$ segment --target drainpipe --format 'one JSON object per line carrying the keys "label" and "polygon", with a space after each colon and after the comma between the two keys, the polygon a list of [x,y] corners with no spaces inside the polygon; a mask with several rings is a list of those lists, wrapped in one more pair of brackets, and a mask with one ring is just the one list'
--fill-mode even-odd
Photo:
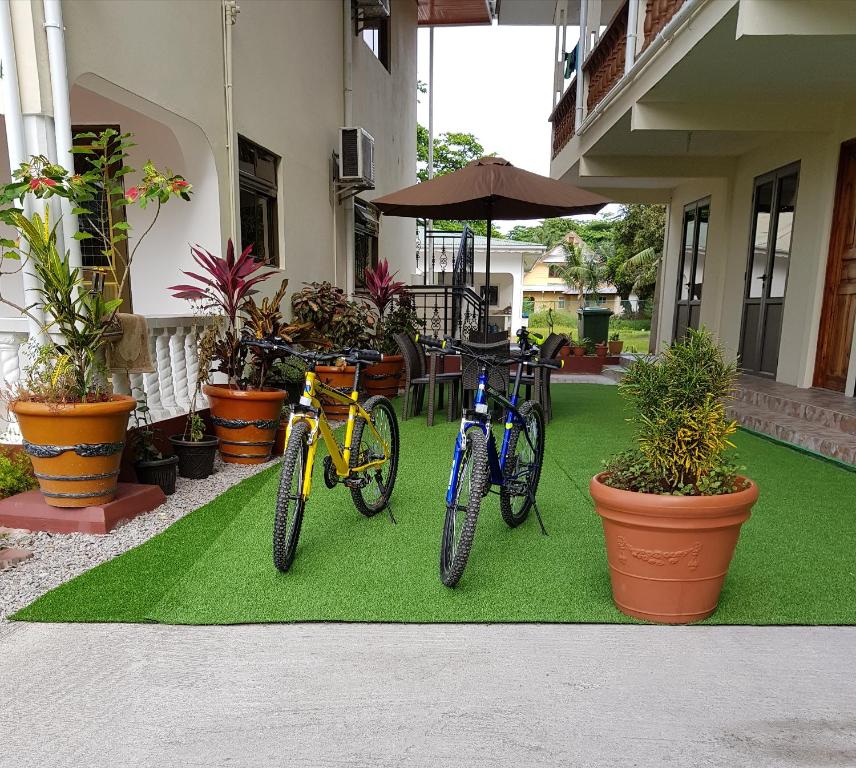
{"label": "drainpipe", "polygon": [[579,133],[585,115],[584,108],[584,100],[585,94],[583,64],[588,51],[588,0],[580,0],[580,18],[578,51],[576,63],[576,102],[575,133]]}
{"label": "drainpipe", "polygon": [[[2,62],[2,78],[4,111],[10,167],[13,171],[28,160],[19,86],[17,65],[11,19],[11,12],[9,0],[0,0],[0,62]],[[27,317],[29,337],[43,340],[45,335],[44,330],[45,317],[41,308],[38,279],[25,253],[22,274],[24,294],[24,303],[33,317]],[[32,216],[34,209],[31,198],[25,195],[23,213],[28,217]]]}
{"label": "drainpipe", "polygon": [[626,40],[625,62],[624,69],[625,74],[630,71],[635,60],[636,49],[638,34],[638,22],[639,0],[630,0],[628,8],[628,22]]}
{"label": "drainpipe", "polygon": [[[72,133],[65,44],[61,0],[44,0],[45,26],[46,30],[54,117],[54,130],[58,164],[73,170]],[[78,230],[78,219],[69,200],[61,196],[59,201],[62,218],[62,229],[65,249],[69,255],[70,266],[74,269],[82,269],[82,258],[79,240],[72,237]]]}
{"label": "drainpipe", "polygon": [[223,0],[223,7],[224,77],[224,91],[226,118],[226,144],[228,167],[229,205],[229,237],[238,240],[237,246],[240,251],[240,244],[236,211],[237,206],[236,197],[236,171],[237,162],[235,145],[237,140],[234,122],[233,93],[233,38],[232,27],[237,23],[237,16],[240,10],[236,0]]}
{"label": "drainpipe", "polygon": [[[343,0],[343,103],[344,123],[346,127],[352,126],[353,120],[353,41],[351,0]],[[354,242],[354,198],[350,195],[344,202],[344,228],[346,263],[346,291],[349,296],[353,293],[355,285]]]}
{"label": "drainpipe", "polygon": [[555,34],[554,57],[553,90],[553,108],[554,110],[560,98],[559,74],[560,68],[559,60],[560,52],[560,19],[556,18]]}

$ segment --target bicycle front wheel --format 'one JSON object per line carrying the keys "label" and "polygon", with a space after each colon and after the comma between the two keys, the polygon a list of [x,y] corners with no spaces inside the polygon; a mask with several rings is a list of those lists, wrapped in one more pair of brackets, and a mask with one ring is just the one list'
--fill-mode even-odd
{"label": "bicycle front wheel", "polygon": [[294,559],[302,523],[305,503],[304,492],[305,472],[309,448],[307,438],[309,426],[304,420],[293,425],[285,451],[282,465],[279,489],[276,504],[273,539],[273,559],[276,568],[282,572],[288,571]]}
{"label": "bicycle front wheel", "polygon": [[384,442],[389,450],[386,461],[378,467],[373,468],[354,474],[349,479],[351,494],[356,507],[361,514],[368,517],[374,516],[388,505],[397,475],[399,452],[399,430],[396,414],[390,401],[382,396],[375,396],[368,399],[363,406],[383,442],[379,441],[377,436],[368,426],[363,418],[357,418],[353,432],[350,465],[352,469],[384,458]]}
{"label": "bicycle front wheel", "polygon": [[540,405],[533,401],[525,401],[518,410],[523,422],[513,426],[510,434],[504,469],[504,482],[500,492],[500,508],[503,519],[509,527],[517,527],[525,520],[533,504],[539,481],[543,459],[545,434],[543,412]]}
{"label": "bicycle front wheel", "polygon": [[463,454],[456,471],[452,477],[452,502],[447,504],[440,554],[440,578],[446,587],[455,587],[463,574],[473,542],[481,503],[489,482],[488,461],[486,437],[478,428],[472,428],[464,436]]}

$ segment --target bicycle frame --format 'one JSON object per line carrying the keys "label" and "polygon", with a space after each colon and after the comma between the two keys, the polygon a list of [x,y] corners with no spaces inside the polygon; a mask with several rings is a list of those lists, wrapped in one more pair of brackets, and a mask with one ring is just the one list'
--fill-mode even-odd
{"label": "bicycle frame", "polygon": [[[304,475],[303,492],[304,498],[308,498],[311,488],[311,476],[318,444],[319,433],[326,446],[339,477],[348,478],[351,474],[380,467],[390,459],[390,447],[375,428],[370,416],[358,401],[358,392],[356,386],[359,375],[358,365],[353,389],[350,394],[331,387],[319,380],[314,370],[306,370],[303,394],[298,405],[294,406],[290,415],[286,432],[286,445],[294,424],[304,421],[310,425],[309,448]],[[350,467],[351,451],[356,417],[361,417],[374,436],[383,447],[384,455],[383,459],[377,459],[355,467]],[[344,441],[342,450],[340,450],[319,398],[322,395],[349,408]]]}
{"label": "bicycle frame", "polygon": [[[504,471],[511,431],[514,426],[524,426],[525,422],[517,408],[518,396],[523,367],[526,363],[522,360],[518,365],[510,398],[489,385],[487,366],[480,365],[478,383],[472,410],[464,412],[456,441],[446,501],[448,506],[455,503],[455,482],[463,457],[466,432],[473,427],[481,428],[486,437],[491,484],[502,486],[505,482]],[[489,402],[492,398],[504,407],[504,428],[501,449],[497,452],[495,437],[491,429]],[[531,441],[527,432],[522,429],[522,433],[531,447]]]}

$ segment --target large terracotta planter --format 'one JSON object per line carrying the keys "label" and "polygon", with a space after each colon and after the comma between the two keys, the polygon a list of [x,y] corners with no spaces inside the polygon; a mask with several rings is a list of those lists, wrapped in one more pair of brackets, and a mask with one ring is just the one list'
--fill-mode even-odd
{"label": "large terracotta planter", "polygon": [[620,355],[623,349],[624,344],[624,340],[610,340],[608,343],[608,350],[610,356],[616,356]]}
{"label": "large terracotta planter", "polygon": [[24,441],[24,449],[30,457],[46,503],[54,507],[77,508],[107,503],[115,497],[122,452],[125,444],[129,413],[137,406],[133,397],[114,394],[109,400],[102,402],[67,404],[50,404],[20,400],[11,407],[18,421]]}
{"label": "large terracotta planter", "polygon": [[404,366],[402,355],[384,355],[383,361],[366,366],[361,375],[361,388],[367,396],[381,395],[390,398],[397,397]]}
{"label": "large terracotta planter", "polygon": [[[350,393],[353,386],[355,370],[355,366],[346,366],[342,367],[317,365],[316,374],[323,382],[329,386],[341,389],[346,392]],[[348,406],[335,403],[328,399],[322,397],[321,402],[323,403],[325,412],[330,419],[346,419],[348,414]]]}
{"label": "large terracotta planter", "polygon": [[273,389],[240,390],[218,385],[204,385],[203,390],[209,401],[211,416],[219,442],[219,448],[222,459],[227,463],[256,464],[270,460],[276,430],[279,424],[281,407],[286,395],[285,391]]}
{"label": "large terracotta planter", "polygon": [[600,473],[590,481],[590,492],[603,524],[613,596],[616,606],[627,615],[658,623],[681,624],[702,620],[715,611],[721,590],[743,523],[747,519],[758,496],[758,487],[749,480],[749,487],[736,493],[714,496],[673,496],[630,492],[609,487],[602,482],[604,475]]}

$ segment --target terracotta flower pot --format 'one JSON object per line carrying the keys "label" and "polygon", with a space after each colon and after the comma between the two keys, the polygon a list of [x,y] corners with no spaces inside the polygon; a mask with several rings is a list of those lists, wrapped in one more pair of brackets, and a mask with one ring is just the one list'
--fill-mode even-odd
{"label": "terracotta flower pot", "polygon": [[[353,386],[355,370],[355,366],[343,366],[345,367],[319,365],[315,367],[317,376],[326,384],[350,393]],[[321,398],[327,417],[333,419],[345,419],[348,414],[348,406],[335,403],[325,398]]]}
{"label": "terracotta flower pot", "polygon": [[114,395],[104,402],[65,404],[51,404],[20,400],[13,405],[24,440],[24,449],[30,457],[46,503],[55,507],[83,507],[107,503],[115,497],[122,452],[125,444],[129,413],[137,406],[134,398],[124,395]]}
{"label": "terracotta flower pot", "polygon": [[390,398],[397,397],[404,365],[402,355],[385,355],[383,361],[366,366],[361,374],[361,387],[367,396],[381,395]]}
{"label": "terracotta flower pot", "polygon": [[606,358],[608,349],[606,343],[596,344],[596,356],[599,358]]}
{"label": "terracotta flower pot", "polygon": [[624,340],[619,340],[615,341],[609,341],[608,346],[609,356],[616,356],[620,355],[623,349],[624,344]]}
{"label": "terracotta flower pot", "polygon": [[276,430],[280,420],[280,410],[286,395],[284,391],[274,389],[240,390],[218,385],[204,385],[203,390],[209,401],[211,416],[219,442],[219,448],[222,459],[227,463],[256,464],[270,460]]}
{"label": "terracotta flower pot", "polygon": [[674,496],[639,493],[612,488],[602,482],[604,473],[591,479],[590,492],[603,523],[613,596],[616,606],[625,614],[653,622],[676,624],[696,622],[715,612],[723,583],[738,540],[741,525],[750,515],[751,509],[758,497],[758,488],[751,480],[745,490],[718,496]]}
{"label": "terracotta flower pot", "polygon": [[584,346],[573,346],[573,352],[574,356],[579,357],[583,357],[586,351]]}

